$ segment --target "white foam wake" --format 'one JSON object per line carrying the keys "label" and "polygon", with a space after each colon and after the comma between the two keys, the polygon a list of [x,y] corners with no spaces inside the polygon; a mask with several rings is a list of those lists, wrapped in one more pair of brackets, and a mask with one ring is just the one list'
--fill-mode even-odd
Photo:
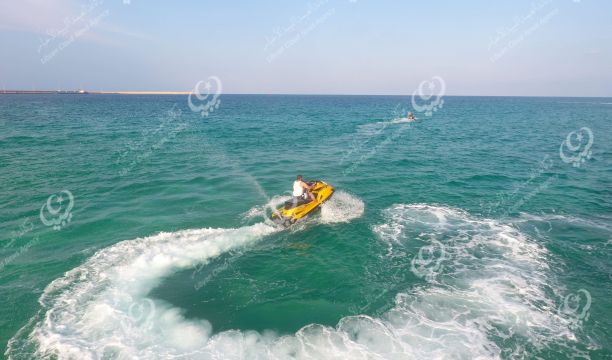
{"label": "white foam wake", "polygon": [[330,199],[321,205],[321,222],[326,224],[335,223],[345,223],[362,216],[365,208],[364,202],[360,199],[343,191],[336,191]]}
{"label": "white foam wake", "polygon": [[[310,324],[292,335],[280,337],[272,333],[234,330],[212,335],[208,322],[185,319],[179,310],[159,301],[147,298],[147,294],[161,279],[174,271],[204,262],[234,248],[249,244],[277,230],[263,223],[237,229],[210,229],[179,231],[120,243],[97,253],[85,263],[49,285],[41,298],[42,316],[25,328],[29,336],[23,341],[19,333],[10,341],[7,353],[10,358],[30,358],[29,349],[36,351],[35,357],[56,357],[60,359],[168,359],[441,359],[454,358],[479,359],[525,357],[546,347],[553,339],[574,337],[566,323],[552,311],[554,305],[546,294],[548,278],[546,251],[513,228],[491,220],[475,218],[460,210],[428,205],[396,205],[384,211],[385,222],[372,229],[389,247],[389,256],[379,258],[401,264],[391,278],[396,280],[404,276],[420,277],[422,281],[418,286],[386,294],[395,297],[395,306],[378,317],[361,315],[342,318],[335,328]],[[335,200],[363,213],[363,203],[347,194],[339,193]],[[348,221],[331,214],[332,219]],[[372,298],[385,295],[377,292]]]}
{"label": "white foam wake", "polygon": [[[204,321],[191,321],[184,318],[179,310],[161,302],[145,297],[165,276],[181,269],[186,269],[202,263],[232,249],[246,245],[278,230],[263,223],[237,229],[210,229],[188,230],[171,233],[161,233],[154,236],[121,242],[98,252],[84,264],[66,273],[63,277],[52,282],[45,290],[39,301],[45,316],[34,324],[28,340],[35,347],[36,357],[58,357],[62,359],[136,358],[163,358],[189,353],[207,345],[211,325]],[[29,345],[20,343],[19,334],[9,344],[7,352],[8,356],[18,358],[21,351],[29,351]]]}
{"label": "white foam wake", "polygon": [[415,121],[418,119],[414,118],[410,119],[411,118],[397,118],[387,122],[390,124],[395,124],[410,123]]}
{"label": "white foam wake", "polygon": [[549,274],[546,250],[512,227],[490,219],[475,218],[458,209],[423,204],[393,206],[385,211],[386,222],[373,228],[378,237],[389,246],[388,258],[396,264],[398,256],[410,264],[397,271],[405,271],[429,284],[397,295],[395,308],[385,316],[397,336],[414,345],[416,358],[449,358],[451,352],[458,358],[529,358],[549,347],[556,341],[575,340],[574,334],[569,327],[569,321],[558,315],[555,301],[547,295],[555,293]]}
{"label": "white foam wake", "polygon": [[287,201],[291,199],[291,197],[287,195],[278,195],[269,199],[269,200],[266,204],[254,206],[242,215],[244,219],[248,219],[261,218],[265,221],[269,220],[270,214],[282,204]]}
{"label": "white foam wake", "polygon": [[[324,224],[339,223],[345,223],[362,216],[365,208],[365,204],[362,200],[355,196],[340,190],[335,192],[330,199],[321,205],[321,212],[320,217],[317,216],[311,217],[310,221],[319,222]],[[272,211],[291,198],[290,196],[275,196],[266,204],[253,207],[243,214],[244,219],[262,218],[267,221]]]}
{"label": "white foam wake", "polygon": [[362,138],[369,139],[381,135],[385,135],[385,130],[389,129],[397,132],[397,127],[389,125],[405,124],[413,122],[418,119],[409,119],[406,117],[396,117],[389,120],[379,121],[362,124],[357,126],[357,132],[353,136],[357,141]]}

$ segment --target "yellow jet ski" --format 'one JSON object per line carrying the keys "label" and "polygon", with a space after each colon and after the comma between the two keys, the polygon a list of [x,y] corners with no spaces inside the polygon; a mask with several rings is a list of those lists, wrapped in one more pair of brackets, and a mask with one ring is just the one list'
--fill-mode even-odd
{"label": "yellow jet ski", "polygon": [[272,213],[271,218],[275,223],[285,226],[289,226],[295,222],[305,218],[319,207],[323,203],[331,197],[334,191],[331,186],[322,181],[314,181],[307,184],[313,187],[309,191],[315,196],[315,200],[311,201],[310,199],[296,198],[295,197],[285,202],[283,206],[279,207],[276,211]]}

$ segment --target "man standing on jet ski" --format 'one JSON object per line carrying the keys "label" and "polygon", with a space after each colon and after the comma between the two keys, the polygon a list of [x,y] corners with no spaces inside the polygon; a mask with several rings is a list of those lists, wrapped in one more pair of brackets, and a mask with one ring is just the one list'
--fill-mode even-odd
{"label": "man standing on jet ski", "polygon": [[297,198],[305,198],[307,197],[303,195],[307,195],[310,200],[313,201],[315,200],[315,196],[311,193],[310,192],[311,186],[310,186],[303,181],[302,182],[302,177],[301,175],[297,175],[296,179],[293,183],[293,196]]}

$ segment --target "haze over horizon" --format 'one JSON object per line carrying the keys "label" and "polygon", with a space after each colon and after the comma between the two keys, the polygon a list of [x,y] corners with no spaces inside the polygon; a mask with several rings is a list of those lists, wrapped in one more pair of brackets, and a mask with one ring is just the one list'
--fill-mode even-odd
{"label": "haze over horizon", "polygon": [[222,80],[224,94],[300,94],[411,95],[423,82],[439,75],[444,81],[448,95],[529,96],[612,96],[612,3],[601,0],[546,0],[491,4],[483,0],[469,2],[401,3],[395,1],[339,0],[236,2],[229,3],[184,1],[179,3],[133,0],[29,0],[0,2],[0,42],[4,50],[0,62],[0,87],[9,90],[28,90],[83,89],[91,91],[189,91],[200,81],[215,75]]}

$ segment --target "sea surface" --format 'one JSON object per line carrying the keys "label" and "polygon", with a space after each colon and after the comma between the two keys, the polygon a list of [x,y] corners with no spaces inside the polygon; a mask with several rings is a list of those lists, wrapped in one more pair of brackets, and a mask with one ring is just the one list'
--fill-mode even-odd
{"label": "sea surface", "polygon": [[[300,96],[222,95],[214,106],[190,106],[186,96],[58,95],[0,95],[0,342],[4,358],[15,359],[598,359],[612,359],[612,98],[445,97],[443,105],[431,113],[417,112],[413,123],[401,118],[412,109],[410,96]],[[330,183],[337,191],[318,213],[288,229],[278,228],[267,219],[272,209],[287,199],[296,174]]]}

